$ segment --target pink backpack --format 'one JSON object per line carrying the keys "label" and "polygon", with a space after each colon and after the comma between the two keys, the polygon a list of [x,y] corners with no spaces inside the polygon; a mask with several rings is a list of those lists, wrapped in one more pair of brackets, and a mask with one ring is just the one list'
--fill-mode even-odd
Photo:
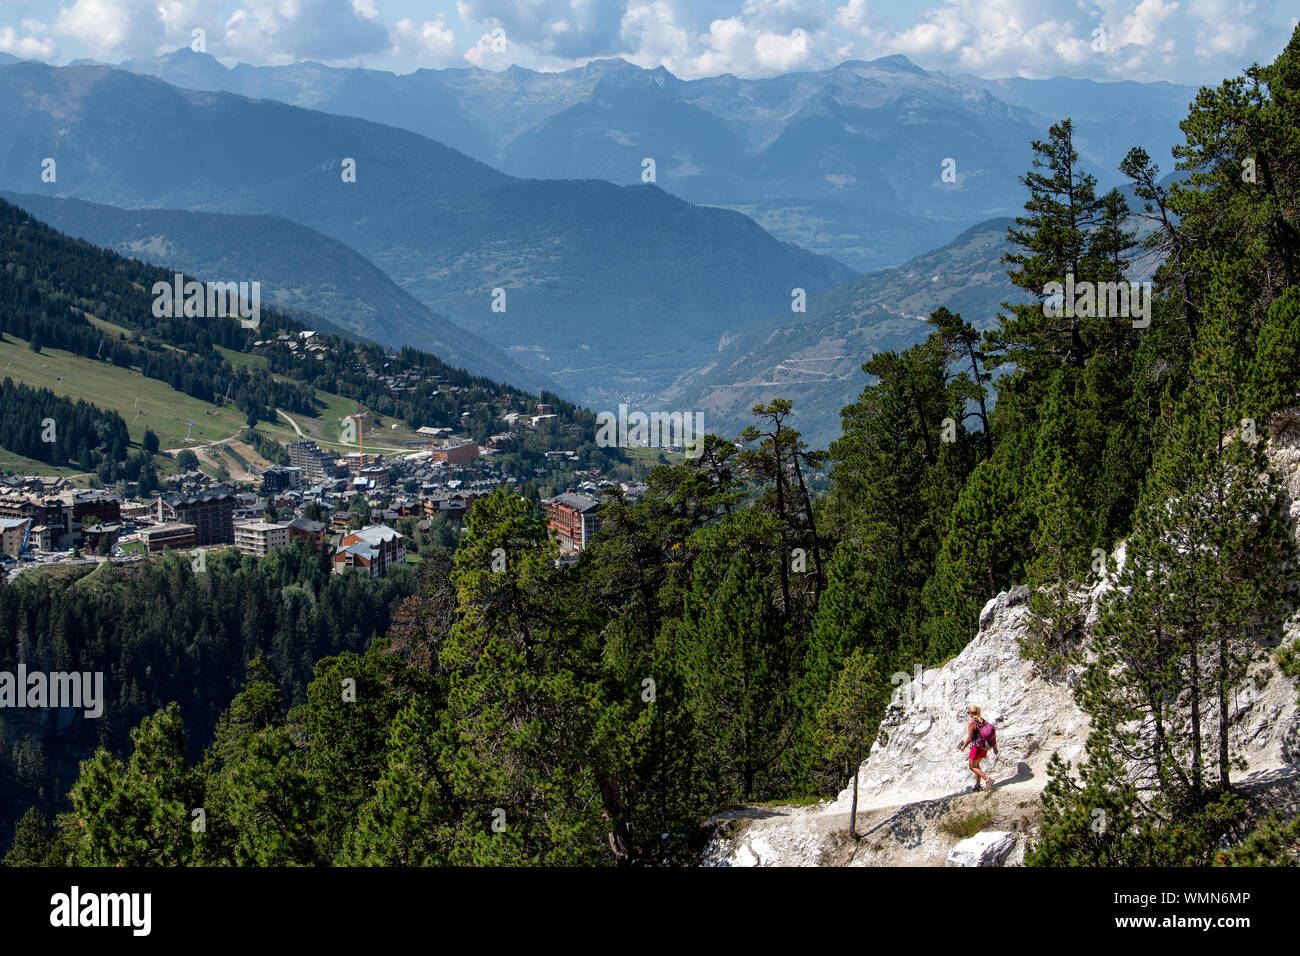
{"label": "pink backpack", "polygon": [[990,750],[996,746],[996,731],[994,725],[990,722],[982,720],[976,732],[976,742],[980,749],[985,750]]}

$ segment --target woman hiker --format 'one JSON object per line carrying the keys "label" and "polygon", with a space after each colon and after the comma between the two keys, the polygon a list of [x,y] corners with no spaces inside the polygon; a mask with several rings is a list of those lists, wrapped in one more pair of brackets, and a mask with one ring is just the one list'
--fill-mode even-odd
{"label": "woman hiker", "polygon": [[[985,723],[981,715],[981,710],[979,706],[972,705],[968,707],[967,712],[969,719],[966,738],[965,742],[961,745],[963,750],[969,745],[969,765],[975,776],[975,783],[971,792],[979,791],[981,781],[986,782],[985,791],[992,788],[992,780],[989,775],[980,769],[980,763],[987,755],[987,750],[982,749],[978,731]],[[996,735],[992,739],[992,748],[994,755],[998,753]]]}

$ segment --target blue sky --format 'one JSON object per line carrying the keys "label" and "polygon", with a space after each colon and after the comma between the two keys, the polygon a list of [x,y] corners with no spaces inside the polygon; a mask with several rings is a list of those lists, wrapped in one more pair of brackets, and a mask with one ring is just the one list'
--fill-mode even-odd
{"label": "blue sky", "polygon": [[421,67],[477,66],[496,70],[515,64],[536,69],[565,69],[598,57],[621,56],[645,67],[663,66],[686,78],[728,73],[752,77],[829,67],[840,61],[901,53],[926,68],[991,76],[1064,76],[1213,83],[1255,61],[1271,61],[1295,25],[1300,3],[1271,0],[933,0],[913,4],[900,0],[0,0],[0,51],[54,63],[88,57],[111,63],[192,45],[195,30],[202,30],[205,49],[226,63],[281,64],[305,60],[406,72]]}

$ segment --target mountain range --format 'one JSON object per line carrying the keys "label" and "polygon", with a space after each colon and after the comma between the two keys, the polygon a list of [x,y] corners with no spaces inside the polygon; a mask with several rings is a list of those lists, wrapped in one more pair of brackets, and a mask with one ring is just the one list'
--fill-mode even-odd
{"label": "mountain range", "polygon": [[[599,179],[626,184],[642,182],[644,159],[654,159],[657,184],[691,202],[726,206],[749,214],[772,234],[865,271],[897,264],[990,217],[1017,213],[1023,200],[1019,179],[1030,161],[1030,142],[1067,115],[1075,120],[1082,163],[1105,187],[1119,183],[1116,167],[1131,145],[1143,145],[1158,162],[1166,158],[1195,89],[1168,83],[1105,83],[1068,79],[985,79],[924,70],[901,55],[841,63],[830,69],[751,80],[726,75],[684,81],[663,68],[643,69],[621,59],[597,60],[567,71],[440,69],[398,75],[381,71],[328,67],[310,62],[281,66],[228,68],[212,56],[185,49],[160,57],[129,60],[121,67],[191,89],[238,93],[371,120],[418,132],[512,175],[532,178]],[[945,159],[953,159],[954,182],[943,180]]]}
{"label": "mountain range", "polygon": [[[241,96],[183,90],[155,79],[104,67],[51,67],[25,61],[0,68],[0,124],[12,134],[0,161],[0,188],[83,199],[112,205],[283,216],[349,245],[430,308],[559,383],[569,393],[594,406],[655,393],[731,330],[789,307],[795,288],[813,297],[854,275],[842,264],[775,240],[743,214],[691,205],[653,185],[621,186],[594,180],[521,180],[499,172],[441,144],[405,130]],[[46,184],[41,177],[44,158],[56,158],[56,181]],[[365,327],[367,337],[390,341],[391,329]],[[354,160],[355,182],[343,174]]]}
{"label": "mountain range", "polygon": [[1000,257],[1008,250],[1007,229],[1012,219],[993,219],[971,228],[948,244],[892,269],[875,272],[836,287],[816,301],[797,322],[782,318],[747,328],[723,344],[707,363],[682,375],[664,394],[666,403],[702,409],[708,429],[732,436],[752,421],[751,406],[779,397],[792,398],[796,414],[792,424],[813,447],[824,447],[839,435],[839,410],[855,401],[869,380],[860,367],[877,351],[900,351],[920,342],[933,330],[924,319],[943,305],[982,330],[994,327],[1001,303],[1025,301],[1023,294],[1010,283]]}
{"label": "mountain range", "polygon": [[282,217],[148,209],[125,209],[73,199],[5,192],[0,196],[63,232],[118,253],[199,278],[258,275],[263,302],[292,312],[307,313],[327,319],[341,332],[372,338],[387,346],[418,343],[454,367],[531,390],[559,388],[545,376],[525,368],[498,349],[446,320],[392,282],[388,276],[345,244]]}

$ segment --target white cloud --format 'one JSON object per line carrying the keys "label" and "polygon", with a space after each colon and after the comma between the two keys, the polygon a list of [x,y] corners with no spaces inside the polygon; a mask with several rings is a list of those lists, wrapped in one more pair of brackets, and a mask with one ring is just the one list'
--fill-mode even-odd
{"label": "white cloud", "polygon": [[[204,27],[209,51],[229,62],[281,63],[307,59],[390,68],[468,63],[494,70],[515,64],[536,69],[565,69],[599,57],[622,56],[643,67],[663,66],[686,78],[729,73],[750,77],[829,67],[849,57],[864,59],[902,53],[926,68],[986,75],[1077,76],[1211,82],[1254,61],[1270,61],[1291,28],[1278,0],[925,0],[910,11],[897,13],[881,0],[457,0],[456,11],[463,25],[442,14],[384,17],[394,0],[0,0],[0,49],[47,58],[57,53],[105,58],[155,54],[189,45],[192,28]],[[29,7],[49,4],[52,26],[41,31],[18,26]],[[1094,29],[1106,29],[1106,50],[1094,49]]]}
{"label": "white cloud", "polygon": [[202,0],[188,3],[183,0],[161,3],[156,0],[77,0],[71,6],[60,8],[52,32],[82,45],[94,55],[153,55],[168,47],[175,48],[189,43],[191,26],[203,26],[205,21],[216,23],[215,4]]}
{"label": "white cloud", "polygon": [[1175,2],[1166,3],[1161,0],[1141,0],[1131,14],[1124,17],[1119,28],[1116,32],[1115,41],[1120,46],[1132,44],[1142,47],[1157,48],[1164,46],[1166,28],[1161,25],[1178,10],[1179,3]]}
{"label": "white cloud", "polygon": [[0,51],[21,58],[47,60],[54,56],[57,48],[55,43],[48,35],[48,28],[46,24],[32,19],[25,19],[20,22],[21,34],[12,27],[0,28]]}
{"label": "white cloud", "polygon": [[[1252,57],[1269,61],[1276,53],[1264,39],[1268,21],[1281,22],[1269,3],[1245,0],[945,0],[918,14],[910,25],[897,29],[874,18],[866,0],[844,0],[833,17],[839,27],[864,37],[867,57],[902,52],[926,68],[969,72],[987,76],[1018,75],[1036,77],[1068,75],[1101,79],[1169,79],[1180,82],[1200,82],[1206,75],[1227,75],[1244,67]],[[1195,49],[1203,62],[1193,63],[1178,55]],[[1104,50],[1095,44],[1097,29],[1105,29]]]}
{"label": "white cloud", "polygon": [[[628,0],[458,0],[457,8],[462,21],[469,26],[487,26],[504,30],[508,42],[546,56],[575,60],[611,55],[618,51],[616,45]],[[491,46],[484,54],[481,40],[465,58],[475,62],[479,59],[491,59]]]}
{"label": "white cloud", "polygon": [[391,48],[388,28],[378,20],[378,9],[363,0],[245,0],[226,22],[222,52],[257,62],[310,59],[331,63],[354,63],[369,55],[381,54]]}
{"label": "white cloud", "polygon": [[309,58],[335,62],[355,61],[366,54],[381,54],[390,49],[389,29],[380,19],[380,9],[373,0],[104,0],[102,0],[78,0],[61,9],[52,29],[55,35],[66,37],[97,57],[154,55],[190,45],[194,28],[204,29],[208,51],[220,56],[234,56],[254,63],[283,62]]}
{"label": "white cloud", "polygon": [[661,64],[676,73],[675,65],[684,61],[690,54],[694,40],[691,32],[678,22],[673,9],[665,0],[653,0],[630,5],[620,25],[620,43],[629,53],[627,59],[645,68],[654,68]]}
{"label": "white cloud", "polygon": [[827,32],[824,4],[784,0],[765,4],[747,3],[738,15],[715,18],[703,25],[692,19],[700,13],[693,3],[688,10],[670,0],[645,0],[630,5],[620,27],[620,40],[630,61],[646,67],[662,66],[685,78],[731,73],[743,76],[766,76],[803,69],[814,69],[832,65],[852,50],[852,43]]}
{"label": "white cloud", "polygon": [[1266,27],[1259,5],[1251,0],[1188,0],[1188,12],[1197,19],[1199,26],[1194,39],[1195,53],[1204,59],[1212,60],[1247,57],[1253,41],[1261,37],[1261,29]]}
{"label": "white cloud", "polygon": [[454,62],[457,50],[454,32],[446,26],[442,18],[421,23],[406,19],[400,20],[390,30],[390,38],[394,52],[402,56],[434,61],[441,65]]}

